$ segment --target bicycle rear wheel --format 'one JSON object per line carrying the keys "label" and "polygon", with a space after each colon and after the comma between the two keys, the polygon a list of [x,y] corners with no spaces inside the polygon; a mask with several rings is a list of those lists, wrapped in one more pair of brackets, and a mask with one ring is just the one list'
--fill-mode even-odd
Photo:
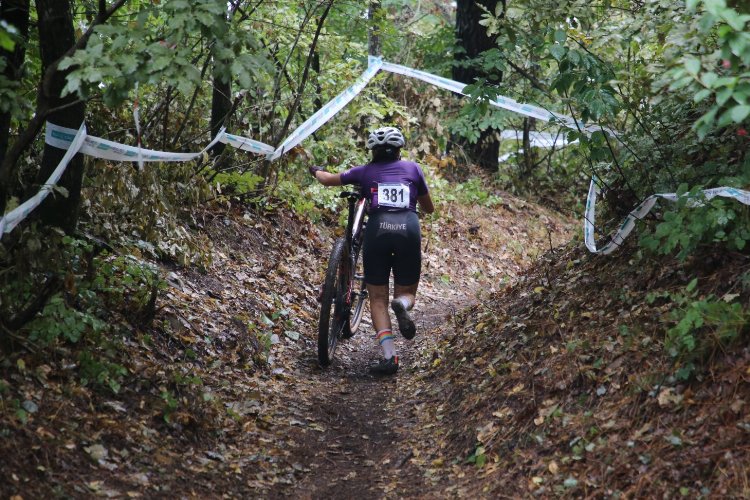
{"label": "bicycle rear wheel", "polygon": [[345,238],[339,238],[334,244],[329,260],[323,287],[318,329],[318,361],[324,367],[329,365],[333,359],[336,346],[339,338],[348,324],[348,309],[345,303],[346,295],[350,280],[350,269]]}
{"label": "bicycle rear wheel", "polygon": [[363,317],[368,294],[364,280],[364,273],[362,261],[362,251],[360,247],[356,251],[353,257],[351,266],[354,271],[352,278],[351,291],[351,307],[348,321],[344,328],[343,337],[348,338],[352,337],[358,330]]}

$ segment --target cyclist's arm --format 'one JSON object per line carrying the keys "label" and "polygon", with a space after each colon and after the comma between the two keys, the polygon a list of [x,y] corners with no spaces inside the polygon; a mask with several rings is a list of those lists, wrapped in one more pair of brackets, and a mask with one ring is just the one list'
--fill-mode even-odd
{"label": "cyclist's arm", "polygon": [[425,213],[430,214],[434,212],[435,208],[429,192],[427,194],[421,195],[417,197],[417,201],[420,209]]}
{"label": "cyclist's arm", "polygon": [[336,174],[328,172],[323,170],[318,170],[320,171],[315,172],[315,177],[319,182],[325,186],[340,186],[343,184],[341,179],[341,175],[337,173]]}

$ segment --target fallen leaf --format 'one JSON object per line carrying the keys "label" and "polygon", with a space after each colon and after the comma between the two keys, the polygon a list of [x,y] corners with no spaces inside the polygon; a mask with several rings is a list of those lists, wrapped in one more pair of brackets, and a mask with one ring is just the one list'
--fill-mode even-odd
{"label": "fallen leaf", "polygon": [[85,447],[84,449],[94,461],[98,462],[104,459],[108,456],[108,450],[100,444],[95,444],[89,447]]}

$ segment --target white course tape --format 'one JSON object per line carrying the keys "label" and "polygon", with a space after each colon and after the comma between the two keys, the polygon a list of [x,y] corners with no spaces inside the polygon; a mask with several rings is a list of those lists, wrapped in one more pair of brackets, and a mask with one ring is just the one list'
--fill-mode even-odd
{"label": "white course tape", "polygon": [[[621,245],[626,237],[631,233],[635,226],[636,221],[641,219],[651,211],[659,198],[666,199],[673,202],[677,201],[679,197],[676,193],[662,193],[651,195],[638,205],[624,220],[609,242],[602,249],[597,249],[595,244],[594,231],[596,200],[599,193],[599,188],[596,183],[596,179],[592,177],[585,210],[584,223],[584,238],[586,247],[593,253],[608,255]],[[707,201],[717,196],[734,199],[746,205],[750,205],[750,191],[728,187],[720,187],[703,190],[703,195]],[[700,206],[702,201],[696,200],[691,206]]]}
{"label": "white course tape", "polygon": [[52,190],[54,185],[58,182],[71,160],[80,150],[86,138],[86,129],[84,124],[80,128],[76,133],[68,145],[66,153],[61,160],[42,188],[34,196],[3,216],[0,220],[0,236],[5,233],[9,233],[37,207],[38,207]]}
{"label": "white course tape", "polygon": [[523,149],[519,149],[519,150],[512,152],[505,153],[502,155],[498,157],[498,163],[503,163],[515,155],[523,152]]}
{"label": "white course tape", "polygon": [[[588,133],[600,130],[610,134],[615,135],[610,129],[596,125],[586,125],[569,116],[551,112],[543,108],[518,102],[506,96],[498,96],[495,100],[488,103],[494,106],[505,109],[516,113],[545,121],[558,123],[572,129],[579,129]],[[447,90],[463,95],[466,84],[418,70],[395,64],[385,62],[381,65],[383,70],[415,78]]]}
{"label": "white course tape", "polygon": [[[140,160],[150,162],[176,162],[189,161],[199,157],[219,141],[224,132],[223,128],[212,141],[201,151],[197,153],[176,153],[151,150],[123,144],[92,136],[86,136],[80,152],[89,156],[115,161],[136,161]],[[47,144],[60,149],[67,149],[75,136],[76,130],[58,126],[47,121],[45,140]]]}
{"label": "white course tape", "polygon": [[272,146],[252,139],[225,133],[220,135],[220,141],[237,149],[265,155],[273,154],[275,150]]}
{"label": "white course tape", "polygon": [[298,144],[317,130],[329,120],[361,92],[368,82],[374,77],[384,64],[380,58],[370,56],[368,60],[368,67],[358,79],[349,87],[315,113],[289,135],[276,149],[267,159],[271,161],[275,160]]}
{"label": "white course tape", "polygon": [[[326,123],[362,91],[367,84],[381,69],[394,73],[415,78],[462,95],[466,84],[428,73],[403,66],[385,62],[381,58],[370,56],[368,60],[368,67],[356,81],[344,91],[325,105],[297,128],[275,149],[270,145],[245,137],[225,133],[224,129],[199,153],[177,153],[157,151],[139,147],[122,144],[92,136],[87,136],[80,152],[90,156],[114,161],[163,162],[190,161],[202,155],[219,141],[241,150],[266,155],[267,160],[274,161],[308,137]],[[490,104],[513,112],[547,121],[558,122],[569,128],[580,128],[589,133],[596,130],[602,130],[612,133],[608,129],[597,126],[585,126],[568,116],[555,114],[542,108],[517,102],[509,97],[499,96]],[[67,149],[77,131],[48,123],[45,138],[46,143],[61,149]],[[138,109],[137,104],[134,110],[136,128],[140,137]],[[539,147],[544,147],[541,141],[536,141]]]}
{"label": "white course tape", "polygon": [[[580,141],[576,140],[570,142],[561,134],[553,134],[548,132],[530,131],[529,134],[530,145],[534,147],[549,149],[553,147],[561,148],[569,145],[576,144]],[[521,142],[523,138],[523,131],[517,130],[503,130],[500,135],[502,139],[513,139]]]}

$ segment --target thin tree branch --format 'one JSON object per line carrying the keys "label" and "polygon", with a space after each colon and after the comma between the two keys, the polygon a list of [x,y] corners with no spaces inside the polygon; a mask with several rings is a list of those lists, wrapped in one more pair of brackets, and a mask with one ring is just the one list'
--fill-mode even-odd
{"label": "thin tree branch", "polygon": [[310,48],[300,84],[296,93],[296,97],[289,111],[289,113],[280,133],[280,137],[285,137],[297,108],[301,100],[306,83],[308,78],[310,66],[313,59],[319,36],[334,0],[330,0],[318,23],[318,25]]}

